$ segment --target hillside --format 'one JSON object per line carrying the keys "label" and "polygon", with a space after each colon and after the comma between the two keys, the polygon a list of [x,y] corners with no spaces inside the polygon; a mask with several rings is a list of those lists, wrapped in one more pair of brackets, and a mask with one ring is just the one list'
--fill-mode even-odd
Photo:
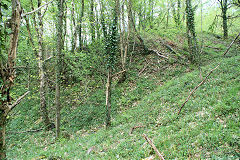
{"label": "hillside", "polygon": [[[179,45],[176,41],[170,39],[174,37],[168,37],[165,41],[169,44],[179,53],[182,53],[180,57],[171,53],[158,43],[158,38],[146,36],[145,38],[149,47],[162,53],[166,58],[161,57],[154,53],[147,55],[135,54],[133,55],[127,79],[124,83],[118,84],[116,79],[114,79],[112,109],[112,125],[109,129],[105,129],[104,124],[105,119],[104,92],[101,88],[94,91],[85,102],[79,102],[68,104],[72,107],[63,108],[63,137],[55,142],[54,131],[30,133],[9,134],[8,140],[7,155],[9,159],[103,159],[142,159],[155,155],[154,151],[146,141],[143,136],[144,133],[150,138],[165,158],[166,159],[238,159],[240,155],[239,145],[240,131],[239,133],[240,122],[239,118],[240,94],[240,64],[239,45],[234,45],[226,57],[221,56],[231,41],[223,41],[205,33],[204,38],[204,49],[201,56],[201,75],[198,68],[182,61],[181,56],[184,56],[184,47]],[[26,129],[33,124],[38,125],[37,119],[31,120],[26,117],[24,121],[20,121],[29,113],[23,113],[19,110],[15,110],[16,117],[12,119],[8,126],[10,131],[22,129]],[[202,85],[185,105],[180,115],[177,115],[178,110],[189,94],[189,92],[221,61],[220,67],[212,73],[204,85]],[[69,93],[73,93],[78,87],[77,85],[69,89]],[[75,96],[71,94],[64,98],[68,106],[67,100]],[[25,102],[20,107],[29,104],[35,102]],[[69,116],[71,112],[71,119],[67,119]],[[154,47],[152,42],[157,43]],[[15,124],[18,123],[19,129]],[[25,107],[26,110],[30,109]]]}

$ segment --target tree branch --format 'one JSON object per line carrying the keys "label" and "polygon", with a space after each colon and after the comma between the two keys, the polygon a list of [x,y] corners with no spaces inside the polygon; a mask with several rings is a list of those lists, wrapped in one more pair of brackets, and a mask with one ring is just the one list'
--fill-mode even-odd
{"label": "tree branch", "polygon": [[28,91],[25,93],[16,100],[13,104],[8,106],[8,109],[5,114],[6,114],[6,115],[20,103],[24,97],[30,93],[30,91]]}
{"label": "tree branch", "polygon": [[22,17],[29,15],[38,11],[42,8],[53,2],[55,0],[51,0],[53,1],[50,1],[36,9],[30,12],[28,12],[24,14],[22,14]]}
{"label": "tree branch", "polygon": [[166,160],[164,158],[160,153],[156,147],[151,140],[152,139],[149,139],[144,133],[143,135],[144,137],[148,143],[149,143],[156,153],[161,160]]}
{"label": "tree branch", "polygon": [[178,116],[179,115],[181,111],[184,106],[188,101],[194,92],[203,84],[212,73],[213,71],[217,69],[220,65],[219,63],[217,66],[210,71],[203,81],[198,84],[191,92],[185,101],[180,108],[178,112]]}
{"label": "tree branch", "polygon": [[239,38],[240,34],[240,31],[239,33],[231,43],[227,49],[224,53],[223,56],[225,56],[228,52],[232,46],[235,41]]}
{"label": "tree branch", "polygon": [[122,70],[124,71],[121,71],[112,75],[112,78],[122,73],[126,72],[126,70]]}
{"label": "tree branch", "polygon": [[[178,116],[179,115],[181,111],[184,106],[188,101],[193,93],[203,84],[212,73],[212,72],[218,68],[221,64],[220,62],[217,66],[210,71],[203,81],[200,82],[191,92],[185,101],[180,108],[178,112]],[[222,56],[225,56],[229,51],[235,41],[239,38],[240,34],[240,32],[231,43],[227,49]]]}

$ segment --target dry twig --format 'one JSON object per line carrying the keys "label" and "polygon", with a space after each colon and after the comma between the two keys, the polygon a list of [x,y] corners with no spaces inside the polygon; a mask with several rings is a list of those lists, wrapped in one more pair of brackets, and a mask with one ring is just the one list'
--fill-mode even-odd
{"label": "dry twig", "polygon": [[216,67],[211,70],[201,83],[198,84],[191,92],[185,101],[180,108],[178,112],[178,116],[179,115],[181,111],[184,106],[188,101],[193,93],[203,84],[212,73],[213,71],[217,69],[220,65],[219,63]]}
{"label": "dry twig", "polygon": [[7,115],[11,110],[21,102],[24,97],[30,93],[30,91],[28,91],[25,93],[16,100],[13,104],[8,106],[8,109],[5,114]]}
{"label": "dry twig", "polygon": [[126,72],[126,70],[122,70],[124,71],[121,71],[112,75],[112,78],[122,73]]}
{"label": "dry twig", "polygon": [[138,128],[142,128],[146,126],[135,126],[133,127],[132,127],[129,133],[130,134],[132,134],[134,130]]}
{"label": "dry twig", "polygon": [[144,133],[143,135],[144,137],[148,143],[149,143],[156,153],[161,160],[166,160],[164,158],[160,153],[156,147],[151,140],[152,139],[149,139]]}
{"label": "dry twig", "polygon": [[144,69],[140,69],[142,70],[138,73],[138,77],[139,76],[143,73],[150,63],[149,61],[143,68]]}

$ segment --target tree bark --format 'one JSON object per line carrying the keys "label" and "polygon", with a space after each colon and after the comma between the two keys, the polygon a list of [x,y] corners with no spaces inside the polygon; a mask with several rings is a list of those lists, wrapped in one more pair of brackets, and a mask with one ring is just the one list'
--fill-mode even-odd
{"label": "tree bark", "polygon": [[95,40],[95,22],[94,18],[95,20],[94,13],[94,0],[91,0],[90,3],[90,27],[91,25],[90,29],[92,41],[93,43]]}
{"label": "tree bark", "polygon": [[[38,17],[39,21],[38,26],[39,26],[38,31],[39,31],[38,36],[38,64],[39,70],[40,86],[39,91],[40,89],[40,106],[44,122],[47,129],[49,128],[50,124],[50,119],[49,119],[47,107],[46,102],[46,96],[45,98],[46,90],[46,84],[45,71],[44,64],[44,60],[43,37],[43,16],[40,9],[40,11],[38,13]],[[38,0],[38,7],[40,7],[42,2],[42,0]]]}
{"label": "tree bark", "polygon": [[83,48],[83,41],[82,38],[83,40],[82,35],[82,21],[84,14],[84,0],[82,0],[81,15],[80,14],[79,27],[79,46],[80,52]]}
{"label": "tree bark", "polygon": [[227,16],[227,8],[228,10],[227,5],[227,0],[223,0],[222,12],[223,26],[224,38],[227,39],[228,37],[228,31]]}
{"label": "tree bark", "polygon": [[20,2],[17,0],[12,0],[12,6],[11,25],[11,29],[12,33],[10,36],[10,43],[8,53],[8,60],[6,66],[6,68],[1,62],[0,74],[2,81],[2,86],[0,92],[2,97],[6,97],[6,100],[0,100],[0,159],[2,160],[6,159],[6,147],[5,143],[6,131],[6,118],[8,114],[13,108],[9,107],[7,104],[11,102],[10,94],[10,90],[14,84],[15,74],[16,58],[17,50],[18,38],[20,29],[21,17],[21,9]]}
{"label": "tree bark", "polygon": [[141,37],[140,35],[136,29],[136,28],[133,17],[132,12],[132,0],[129,0],[128,3],[128,14],[130,21],[130,23],[135,33],[135,34],[139,40],[143,49],[144,53],[144,54],[148,54],[148,48],[145,46],[144,41]]}
{"label": "tree bark", "polygon": [[60,95],[60,82],[61,76],[60,78],[61,72],[61,58],[63,46],[63,27],[62,29],[63,23],[63,18],[64,10],[63,3],[64,5],[64,0],[58,0],[58,15],[57,32],[57,38],[58,36],[57,45],[57,51],[56,68],[56,92],[55,96],[56,100],[56,137],[59,138],[60,134],[60,121],[61,117],[60,110],[61,112]]}
{"label": "tree bark", "polygon": [[0,159],[3,160],[6,158],[6,150],[5,141],[6,137],[5,139],[6,133],[6,116],[4,114],[4,110],[0,110]]}
{"label": "tree bark", "polygon": [[111,126],[111,89],[112,73],[112,69],[110,66],[108,69],[108,74],[106,88],[106,108],[107,112],[106,125],[107,128]]}
{"label": "tree bark", "polygon": [[71,47],[71,52],[74,53],[76,49],[77,34],[76,28],[75,13],[75,4],[74,0],[72,0],[72,7],[71,14],[73,26],[72,33],[73,33],[72,38],[72,47],[71,45],[72,49]]}
{"label": "tree bark", "polygon": [[187,27],[187,34],[189,50],[190,54],[189,59],[191,63],[196,63],[197,61],[197,55],[198,57],[197,53],[198,49],[196,35],[194,21],[194,12],[192,8],[192,4],[191,0],[186,0],[186,15],[187,19],[186,23]]}

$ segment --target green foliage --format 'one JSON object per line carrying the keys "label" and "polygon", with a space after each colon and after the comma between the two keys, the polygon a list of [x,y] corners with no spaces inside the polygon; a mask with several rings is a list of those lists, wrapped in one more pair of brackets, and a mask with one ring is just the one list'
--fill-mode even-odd
{"label": "green foliage", "polygon": [[[186,58],[189,54],[187,50],[187,42],[184,23],[177,27],[176,26],[170,9],[168,24],[166,28],[166,17],[169,1],[155,1],[133,0],[133,12],[137,28],[144,30],[140,32],[147,46],[157,50],[162,54],[168,55],[168,59],[163,59],[154,54],[143,56],[138,53],[138,41],[130,38],[129,61],[126,81],[117,85],[118,76],[113,77],[112,90],[112,127],[107,130],[103,127],[105,119],[105,100],[106,68],[113,66],[116,72],[121,70],[118,53],[119,31],[116,13],[112,8],[115,4],[113,0],[101,1],[102,11],[99,10],[99,4],[95,3],[96,13],[101,12],[102,27],[104,38],[100,32],[100,37],[93,42],[89,41],[89,33],[90,19],[86,13],[90,13],[88,0],[82,24],[83,28],[82,38],[84,42],[83,50],[69,51],[72,31],[66,31],[63,70],[62,77],[65,81],[61,84],[62,124],[61,129],[70,134],[67,138],[63,137],[56,141],[54,137],[54,131],[43,132],[15,133],[40,128],[45,125],[40,117],[39,104],[39,81],[37,65],[37,60],[30,45],[26,26],[22,24],[19,39],[15,85],[12,90],[11,95],[14,100],[27,91],[31,91],[29,95],[14,109],[8,117],[7,136],[8,159],[49,159],[53,158],[70,159],[142,159],[155,153],[142,137],[143,133],[147,134],[167,159],[236,159],[238,155],[239,125],[239,75],[239,58],[237,49],[232,50],[228,58],[224,59],[218,56],[230,42],[215,38],[213,34],[202,32],[204,50],[201,55],[202,75],[206,75],[211,68],[222,60],[222,65],[194,95],[185,106],[181,115],[177,118],[176,113],[190,91],[200,80],[199,71],[187,63]],[[47,8],[44,19],[44,43],[45,59],[52,55],[52,59],[43,62],[46,70],[47,86],[46,100],[51,122],[55,121],[55,75],[54,64],[57,38],[55,34],[56,10],[56,4],[52,3]],[[217,21],[211,26],[213,18],[220,10],[206,5],[204,9],[210,12],[203,14],[204,20],[202,28],[206,32],[209,27],[218,34],[221,30]],[[196,5],[195,9],[190,10],[190,21],[199,32],[201,27],[199,10]],[[34,21],[30,15],[30,27],[35,45],[37,46],[37,34],[34,30]],[[162,44],[161,40],[175,48],[178,54],[171,53]],[[234,21],[231,26],[230,33],[236,34],[239,21]],[[22,1],[22,6],[27,11],[32,11],[27,1]],[[81,12],[81,6],[76,3],[76,20]],[[132,127],[141,125],[145,127],[134,129],[132,135],[128,135]],[[67,25],[70,21],[68,10],[65,16]],[[146,67],[144,73],[139,74],[148,62],[151,62]],[[2,34],[3,22],[1,18],[1,30]],[[64,4],[70,6],[70,0]],[[0,39],[2,44],[7,39]],[[7,1],[0,1],[5,3],[11,6]],[[193,22],[194,15],[197,20]],[[37,6],[37,1],[32,2]],[[180,13],[184,12],[183,6]],[[174,18],[179,21],[179,16]],[[98,23],[97,17],[94,23]],[[3,58],[6,54],[0,54]],[[0,89],[2,84],[0,78]],[[7,10],[4,16],[8,15]]]}
{"label": "green foliage", "polygon": [[[142,63],[146,57],[136,56],[128,74],[128,79],[122,84],[118,85],[114,82],[113,89],[112,128],[106,131],[103,126],[105,114],[105,100],[103,88],[94,86],[101,84],[92,81],[88,85],[97,87],[91,93],[90,90],[84,93],[85,88],[78,83],[65,89],[62,101],[63,105],[62,114],[62,129],[66,130],[71,134],[70,139],[63,138],[58,141],[54,140],[54,131],[23,134],[10,134],[8,138],[8,159],[31,159],[43,156],[47,158],[54,157],[60,157],[64,159],[142,159],[154,154],[154,152],[142,136],[143,133],[147,134],[153,141],[156,146],[163,154],[166,159],[235,159],[238,157],[239,107],[240,101],[239,88],[240,90],[238,73],[240,69],[238,63],[240,58],[235,48],[231,50],[228,58],[222,58],[219,54],[219,52],[223,52],[225,45],[230,42],[225,42],[219,46],[218,54],[214,49],[210,48],[205,48],[206,55],[202,55],[205,62],[206,66],[202,66],[202,76],[206,75],[219,61],[223,64],[209,78],[207,82],[199,88],[183,109],[181,115],[176,119],[176,113],[183,102],[188,95],[190,90],[193,88],[201,81],[198,70],[188,71],[188,66],[179,66],[174,69],[172,65],[162,73],[154,73],[155,78],[149,78],[152,76],[138,76],[138,70],[145,66]],[[32,94],[18,107],[10,117],[8,127],[10,131],[17,131],[24,128],[35,126],[36,128],[42,126],[38,122],[38,106],[39,96]],[[89,54],[80,53],[77,57],[75,64],[87,61]],[[212,36],[205,34],[208,41],[207,45],[214,45],[221,42]],[[135,129],[130,136],[129,133],[132,127],[140,125],[145,127]],[[164,85],[159,85],[155,82],[162,79]],[[17,90],[16,93],[23,92],[24,86],[21,90]],[[76,75],[80,75],[84,73],[76,73]],[[93,65],[85,63],[86,66]],[[54,92],[50,94],[54,97]]]}
{"label": "green foliage", "polygon": [[117,60],[116,57],[116,55],[118,47],[118,43],[119,39],[118,30],[117,25],[118,27],[118,22],[117,18],[116,11],[113,10],[113,15],[114,17],[111,24],[109,28],[109,33],[107,33],[107,28],[103,28],[103,32],[105,33],[104,42],[105,40],[105,53],[107,56],[107,66],[113,68],[113,67]]}

